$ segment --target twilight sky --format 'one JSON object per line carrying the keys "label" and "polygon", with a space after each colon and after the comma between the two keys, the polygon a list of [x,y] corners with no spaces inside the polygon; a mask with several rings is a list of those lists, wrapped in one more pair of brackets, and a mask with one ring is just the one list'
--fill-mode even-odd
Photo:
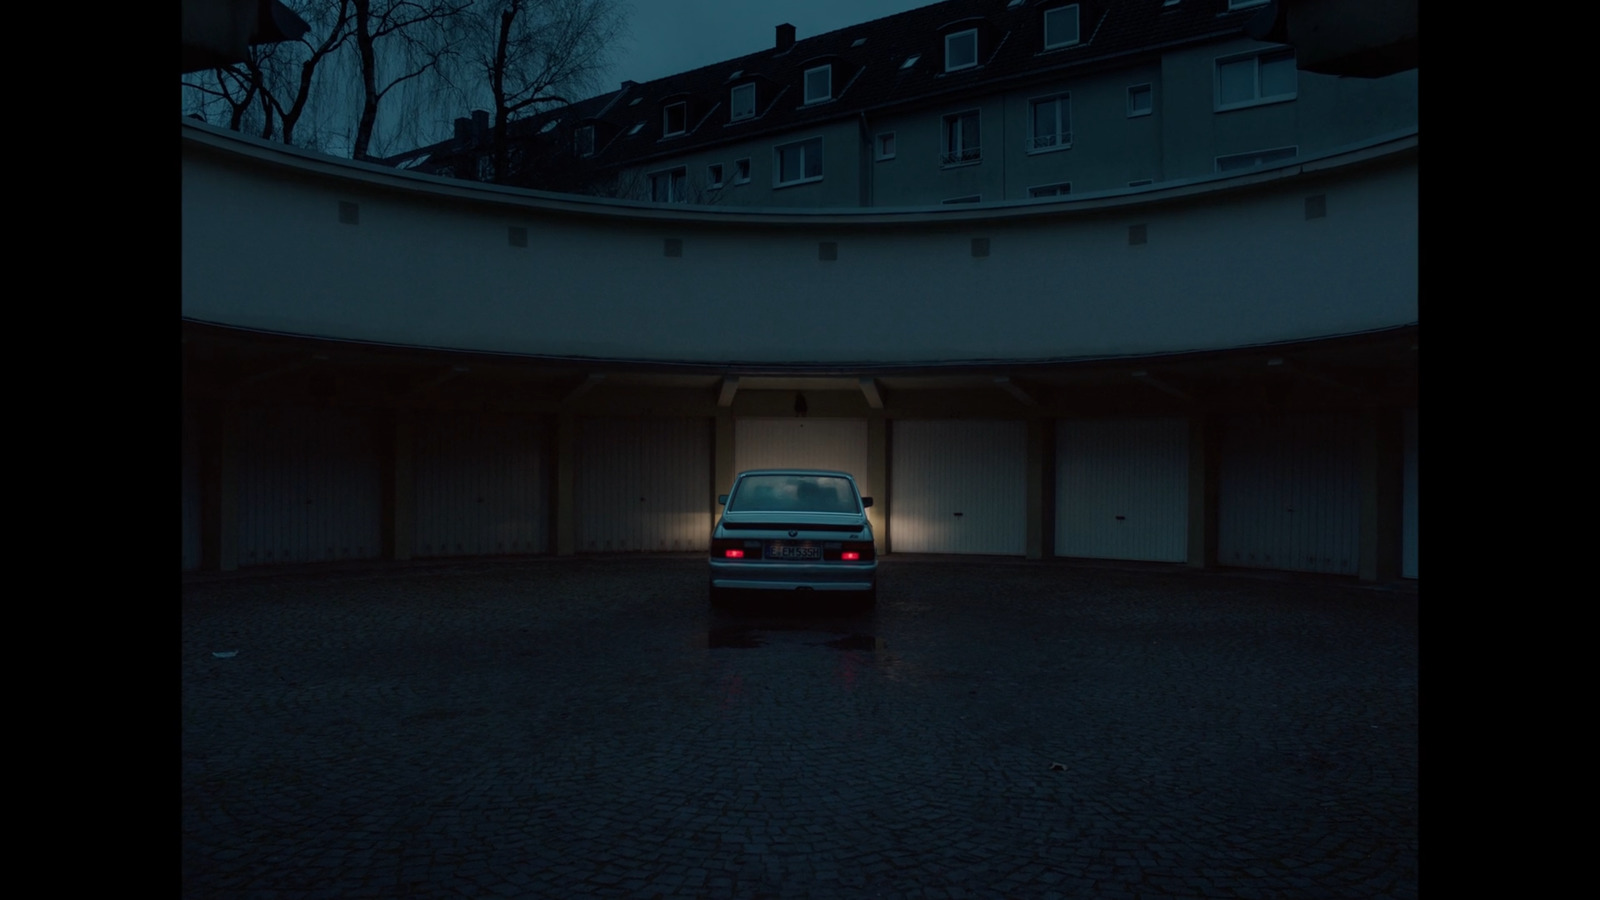
{"label": "twilight sky", "polygon": [[623,79],[643,82],[774,46],[775,26],[785,22],[795,25],[800,40],[840,28],[931,4],[934,0],[632,0],[631,35],[621,44],[610,82],[601,89],[614,89]]}

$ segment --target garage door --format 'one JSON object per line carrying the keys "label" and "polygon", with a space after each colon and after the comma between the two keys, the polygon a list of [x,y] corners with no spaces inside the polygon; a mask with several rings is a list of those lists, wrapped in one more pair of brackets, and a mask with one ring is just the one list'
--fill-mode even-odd
{"label": "garage door", "polygon": [[1359,571],[1360,500],[1359,479],[1359,424],[1354,417],[1341,415],[1258,416],[1236,416],[1225,421],[1221,445],[1218,510],[1218,562],[1222,565],[1354,575]]}
{"label": "garage door", "polygon": [[198,420],[192,408],[185,406],[182,425],[182,571],[192,571],[199,568],[201,551],[201,487],[200,474]]}
{"label": "garage door", "polygon": [[575,493],[576,497],[578,548],[585,552],[632,551],[708,551],[712,523],[708,501],[710,494],[712,420],[703,418],[588,418],[580,421]]}
{"label": "garage door", "polygon": [[889,504],[889,536],[893,552],[1024,555],[1026,537],[1026,424],[1018,421],[931,421],[897,420],[890,423],[892,500]]}
{"label": "garage door", "polygon": [[544,553],[548,550],[548,476],[544,455],[545,428],[539,420],[528,417],[474,413],[432,413],[415,420],[415,554],[426,557]]}
{"label": "garage door", "polygon": [[[735,420],[735,471],[762,468],[813,468],[846,471],[854,476],[863,494],[871,496],[875,487],[868,480],[867,423],[865,419],[741,418]],[[719,486],[720,492],[731,486]]]}
{"label": "garage door", "polygon": [[1188,496],[1188,421],[1182,417],[1134,420],[1064,420],[1057,423],[1056,525],[1055,554],[1068,557],[1179,562],[1187,560]]}
{"label": "garage door", "polygon": [[380,479],[379,460],[371,428],[361,415],[347,410],[282,407],[258,407],[241,410],[238,485],[239,565],[244,566],[277,563],[376,558],[380,553]]}
{"label": "garage door", "polygon": [[1404,449],[1403,518],[1402,577],[1417,578],[1418,529],[1417,432],[1417,410],[1406,411],[1405,420]]}

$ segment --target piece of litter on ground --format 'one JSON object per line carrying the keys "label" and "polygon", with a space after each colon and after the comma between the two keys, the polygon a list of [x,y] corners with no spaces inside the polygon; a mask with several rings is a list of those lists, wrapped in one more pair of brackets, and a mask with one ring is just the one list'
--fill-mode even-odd
{"label": "piece of litter on ground", "polygon": [[238,651],[234,650],[228,651],[213,651],[213,656],[219,658],[230,658],[235,657]]}

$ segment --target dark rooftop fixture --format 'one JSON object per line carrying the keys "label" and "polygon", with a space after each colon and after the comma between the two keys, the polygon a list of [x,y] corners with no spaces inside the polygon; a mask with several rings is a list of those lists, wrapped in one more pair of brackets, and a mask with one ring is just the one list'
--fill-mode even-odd
{"label": "dark rooftop fixture", "polygon": [[1344,77],[1377,78],[1417,68],[1417,0],[1386,0],[1358,5],[1353,15],[1349,4],[1320,0],[1272,0],[1246,23],[1247,34],[1259,41],[1287,44],[1295,48],[1298,70]]}
{"label": "dark rooftop fixture", "polygon": [[310,30],[310,26],[298,15],[278,0],[182,0],[182,71],[186,73],[244,61],[250,46],[298,39]]}
{"label": "dark rooftop fixture", "polygon": [[776,26],[776,49],[781,53],[786,51],[792,47],[796,41],[796,29],[794,25],[785,23]]}

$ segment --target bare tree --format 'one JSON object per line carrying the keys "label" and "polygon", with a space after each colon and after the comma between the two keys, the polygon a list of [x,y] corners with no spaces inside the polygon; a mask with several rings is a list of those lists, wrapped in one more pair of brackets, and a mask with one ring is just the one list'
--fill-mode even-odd
{"label": "bare tree", "polygon": [[493,117],[491,143],[493,178],[497,183],[512,180],[507,127],[513,118],[551,104],[570,103],[575,92],[591,88],[596,77],[606,68],[612,48],[624,29],[624,7],[616,0],[478,0],[480,37],[477,58],[488,87]]}
{"label": "bare tree", "polygon": [[[264,101],[279,118],[282,143],[294,144],[294,133],[311,100],[318,66],[339,51],[352,36],[353,0],[302,0],[295,4],[296,10],[311,26],[311,30],[297,41],[272,45],[272,58],[287,57],[286,63],[264,74],[262,88]],[[272,138],[269,114],[268,132],[262,136]]]}
{"label": "bare tree", "polygon": [[[398,86],[429,74],[442,76],[446,62],[463,36],[463,29],[457,27],[473,0],[351,0],[353,11],[353,35],[360,67],[362,102],[351,153],[355,159],[368,159],[381,100]],[[385,69],[384,77],[379,75],[380,65]]]}

